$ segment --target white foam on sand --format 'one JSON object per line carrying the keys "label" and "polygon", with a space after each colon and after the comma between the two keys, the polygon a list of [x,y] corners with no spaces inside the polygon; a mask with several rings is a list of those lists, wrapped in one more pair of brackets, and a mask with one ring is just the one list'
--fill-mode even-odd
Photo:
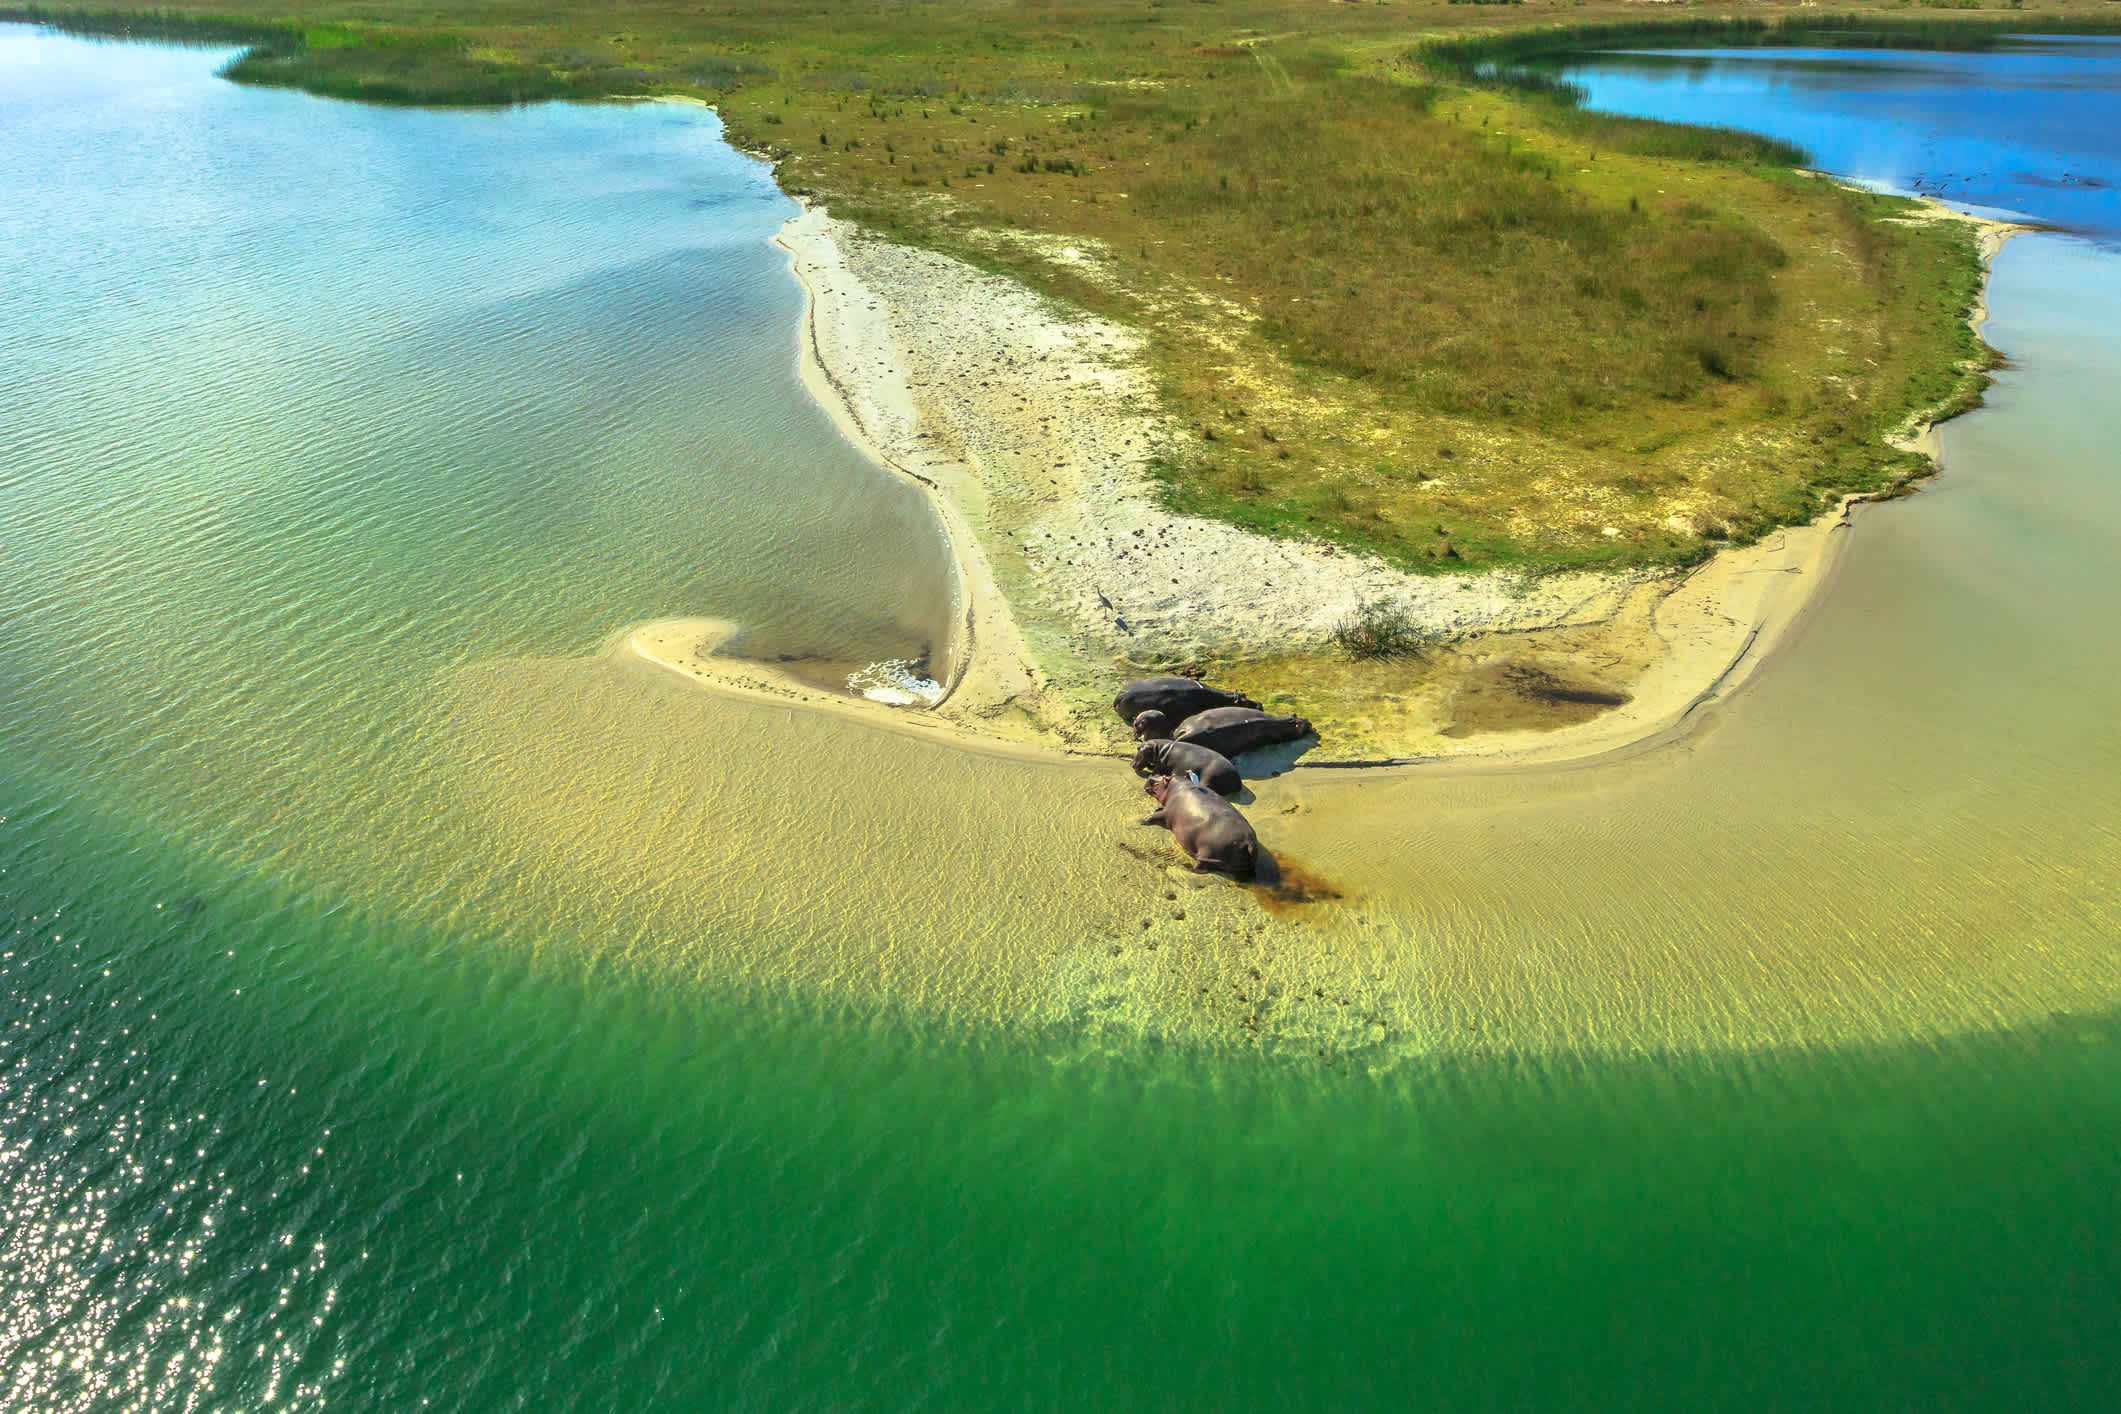
{"label": "white foam on sand", "polygon": [[942,700],[946,691],[943,685],[922,674],[917,663],[910,659],[891,659],[873,663],[851,674],[847,680],[849,690],[859,696],[892,706],[933,706]]}

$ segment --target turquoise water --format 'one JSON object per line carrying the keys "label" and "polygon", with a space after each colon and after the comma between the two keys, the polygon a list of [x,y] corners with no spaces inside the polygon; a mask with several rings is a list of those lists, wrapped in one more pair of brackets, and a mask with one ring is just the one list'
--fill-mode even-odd
{"label": "turquoise water", "polygon": [[[728,149],[705,109],[553,105],[511,113],[390,114],[216,81],[212,53],[65,40],[0,26],[3,244],[11,302],[4,329],[7,555],[18,580],[4,607],[35,622],[4,647],[17,682],[35,676],[22,655],[156,656],[173,650],[230,654],[229,675],[268,692],[281,650],[302,653],[305,673],[344,671],[354,655],[394,655],[410,669],[482,652],[579,652],[630,620],[697,612],[743,621],[754,650],[834,660],[914,656],[944,638],[949,600],[939,532],[919,497],[864,463],[802,394],[795,375],[797,296],[766,240],[794,210],[759,164]],[[96,639],[130,614],[152,614],[160,642]],[[358,588],[328,623],[318,600]]]}
{"label": "turquoise water", "polygon": [[[1316,1056],[1176,1041],[1059,1018],[998,1027],[690,962],[759,939],[890,965],[935,918],[989,952],[1021,925],[1010,877],[970,850],[917,889],[844,859],[821,905],[773,892],[785,798],[756,790],[758,818],[643,748],[631,728],[525,741],[507,803],[560,826],[534,833],[484,796],[489,716],[687,714],[689,699],[582,667],[616,628],[645,617],[723,613],[828,661],[915,646],[939,599],[922,515],[837,440],[793,379],[795,294],[765,240],[788,209],[697,111],[552,107],[476,115],[381,112],[216,84],[211,53],[79,44],[1,27],[0,564],[0,1406],[12,1409],[789,1409],[793,1408],[2106,1409],[2121,1380],[2121,1023],[2105,1008],[1891,1044],[1696,1048],[1618,1043],[1377,1060],[1358,1046]],[[2020,693],[2047,733],[1955,792],[2002,840],[1973,869],[1939,848],[1905,861],[1938,951],[2005,921],[2013,896],[2055,900],[2051,844],[2092,869],[2113,812],[2018,817],[2007,795],[2060,802],[2058,741],[2093,781],[2113,778],[2111,645],[2076,621],[2009,635],[2007,617],[2062,591],[2105,613],[2104,529],[2121,525],[2098,394],[2121,364],[2121,274],[2096,247],[2043,236],[1999,265],[1993,336],[2015,359],[1988,410],[1947,433],[1956,480],[1868,517],[1835,603],[1705,745],[1656,768],[1674,777],[1784,730],[1867,659],[1963,665],[1972,718],[1995,713],[2048,657],[2071,668]],[[606,896],[582,893],[575,856],[619,857],[577,792],[638,796],[642,862]],[[1941,744],[1879,788],[1913,792],[1924,759],[1968,772],[1981,746],[1946,704],[1878,730]],[[1943,561],[1956,575],[1945,615],[1909,634],[1890,597],[1896,571]],[[796,729],[767,711],[711,718],[779,771]],[[1772,950],[1778,939],[1734,897],[1729,937],[1702,923],[1667,944]],[[2093,967],[2116,972],[2108,887],[2076,887]],[[1089,888],[1042,945],[1082,944],[1105,921]],[[909,794],[907,833],[954,840],[959,817]],[[1897,819],[1869,796],[1840,803],[1852,832]],[[1582,914],[1553,932],[1611,930],[1587,876]],[[1701,885],[1674,871],[1645,916]],[[718,834],[670,823],[701,797]],[[1600,822],[1622,854],[1636,821]],[[680,738],[679,759],[733,760]]]}

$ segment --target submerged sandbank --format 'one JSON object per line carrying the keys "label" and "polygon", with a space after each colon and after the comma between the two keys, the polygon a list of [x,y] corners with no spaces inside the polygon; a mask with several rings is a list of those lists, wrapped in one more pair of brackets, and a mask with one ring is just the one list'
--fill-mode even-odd
{"label": "submerged sandbank", "polygon": [[[801,346],[802,380],[848,438],[881,465],[925,488],[952,553],[956,610],[941,703],[923,713],[842,697],[830,705],[885,725],[1078,752],[1116,753],[1127,743],[1105,704],[1118,680],[1182,664],[1210,668],[1273,707],[1304,712],[1323,727],[1310,764],[1523,764],[1580,759],[1657,740],[1745,681],[1830,578],[1856,497],[1819,520],[1722,553],[1689,573],[1411,575],[1335,545],[1273,538],[1162,508],[1149,469],[1164,437],[1131,330],[1060,308],[1012,281],[939,254],[875,240],[811,207],[777,236],[805,293]],[[1364,668],[1330,661],[1329,633],[1360,602],[1403,603],[1450,642],[1420,662]],[[715,686],[826,705],[828,695],[780,679],[771,668],[698,652],[701,635],[682,625],[649,625],[631,635],[633,652]],[[1984,262],[2018,228],[1980,221]],[[1598,707],[1545,712],[1539,685],[1575,688],[1548,696]],[[1936,458],[1927,423],[1909,426],[1906,443]],[[1973,219],[1933,206],[1932,219]]]}

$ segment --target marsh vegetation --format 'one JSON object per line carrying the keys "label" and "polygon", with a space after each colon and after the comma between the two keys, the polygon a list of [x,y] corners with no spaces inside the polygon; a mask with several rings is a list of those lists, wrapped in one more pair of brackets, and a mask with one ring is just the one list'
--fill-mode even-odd
{"label": "marsh vegetation", "polygon": [[1365,600],[1334,627],[1332,638],[1334,646],[1349,658],[1357,660],[1391,660],[1415,657],[1436,641],[1436,631],[1425,627],[1406,605],[1388,600]]}
{"label": "marsh vegetation", "polygon": [[1982,44],[2007,27],[2090,28],[2115,21],[2083,0],[1971,22],[1808,6],[1779,17],[1699,15],[1659,26],[1617,6],[1579,6],[1576,27],[1537,27],[1527,9],[1423,4],[1319,7],[1276,0],[1144,5],[728,4],[709,12],[663,3],[594,10],[510,0],[452,11],[383,0],[354,12],[331,0],[181,2],[165,14],[93,23],[161,28],[189,11],[257,45],[229,76],[375,101],[458,104],[667,92],[713,100],[736,140],[779,160],[783,184],[881,232],[1007,271],[1055,297],[1138,326],[1174,433],[1157,466],[1174,508],[1367,549],[1410,569],[1682,564],[1817,512],[1845,492],[1891,490],[1927,468],[1885,438],[1923,410],[1968,406],[1983,387],[1988,354],[1962,323],[1981,279],[1969,231],[1805,173],[1796,148],[1743,133],[1587,113],[1536,60],[1569,44],[1799,42],[1860,23],[1867,43]]}

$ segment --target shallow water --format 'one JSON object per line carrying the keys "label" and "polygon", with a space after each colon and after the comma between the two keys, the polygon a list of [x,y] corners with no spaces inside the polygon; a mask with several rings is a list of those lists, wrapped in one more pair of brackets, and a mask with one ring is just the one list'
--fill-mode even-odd
{"label": "shallow water", "polygon": [[[10,300],[0,312],[0,1212],[0,1406],[11,1408],[1276,1408],[2103,1409],[2121,1374],[2110,1318],[2121,1290],[2121,993],[2111,542],[2121,516],[2103,399],[2121,368],[2121,275],[2096,247],[2047,236],[2012,244],[1998,267],[1992,338],[2014,358],[1985,411],[1945,430],[1950,473],[1916,499],[1866,512],[1822,609],[1708,729],[1640,759],[1567,771],[1429,779],[1302,771],[1258,788],[1267,839],[1347,896],[1278,913],[1166,870],[1133,782],[1113,762],[1024,762],[709,694],[593,651],[625,623],[679,613],[741,617],[807,651],[880,656],[932,612],[918,510],[838,442],[792,377],[797,296],[764,241],[787,208],[696,111],[548,108],[479,115],[379,112],[214,84],[210,54],[74,44],[0,27],[0,224]],[[60,180],[70,153],[114,170]]]}
{"label": "shallow water", "polygon": [[2089,245],[2044,235],[2012,241],[1995,267],[1989,337],[2013,358],[1981,412],[1943,428],[1945,474],[1912,499],[1859,511],[1830,591],[1772,661],[1697,734],[1635,760],[1554,773],[1310,789],[1313,861],[1378,902],[1371,934],[1453,977],[1469,1023],[1550,1037],[1662,1038],[1670,1045],[1877,1037],[2025,1022],[2058,1010],[2103,1010],[2121,994],[2121,745],[2110,728],[2121,679],[2107,627],[2121,612],[2121,585],[2104,566],[2121,519],[2107,392],[2121,376],[2121,261]]}

